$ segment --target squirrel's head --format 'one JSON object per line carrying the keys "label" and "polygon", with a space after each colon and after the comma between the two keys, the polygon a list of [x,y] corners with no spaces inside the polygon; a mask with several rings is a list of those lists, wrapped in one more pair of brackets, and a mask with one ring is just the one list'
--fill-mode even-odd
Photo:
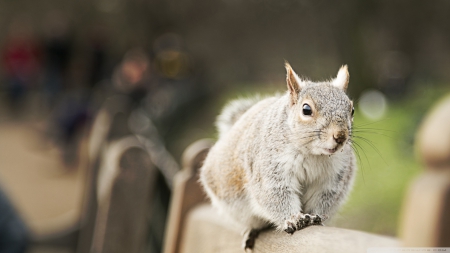
{"label": "squirrel's head", "polygon": [[286,62],[288,94],[289,98],[288,119],[288,123],[292,133],[291,140],[300,148],[314,155],[331,155],[344,148],[351,136],[354,109],[353,103],[346,94],[349,78],[348,69],[346,65],[341,67],[336,77],[330,81],[322,82],[313,82],[299,78],[290,65]]}

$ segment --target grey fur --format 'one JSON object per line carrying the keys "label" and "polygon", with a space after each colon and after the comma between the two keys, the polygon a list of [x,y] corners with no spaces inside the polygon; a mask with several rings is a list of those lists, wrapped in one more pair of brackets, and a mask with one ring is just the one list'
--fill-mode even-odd
{"label": "grey fur", "polygon": [[[308,225],[320,223],[322,218],[332,216],[344,201],[352,185],[356,169],[355,158],[350,142],[352,125],[352,102],[345,93],[348,81],[348,74],[346,66],[339,71],[337,78],[329,82],[319,82],[301,81],[287,63],[289,93],[266,98],[258,102],[254,100],[239,100],[231,103],[219,117],[218,124],[220,138],[210,151],[201,170],[200,179],[214,206],[244,230],[257,230],[273,225],[278,229],[291,233]],[[313,109],[313,116],[303,115],[303,106],[307,102]],[[344,143],[338,143],[336,136],[346,137]],[[242,115],[242,108],[248,108]],[[234,124],[232,119],[237,119]]]}

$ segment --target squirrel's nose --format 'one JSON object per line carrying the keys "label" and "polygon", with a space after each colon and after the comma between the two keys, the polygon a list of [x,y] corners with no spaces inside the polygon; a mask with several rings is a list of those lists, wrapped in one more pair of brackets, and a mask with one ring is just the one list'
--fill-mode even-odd
{"label": "squirrel's nose", "polygon": [[346,135],[344,131],[338,131],[340,132],[335,132],[333,135],[333,137],[336,142],[336,143],[341,144],[346,140]]}

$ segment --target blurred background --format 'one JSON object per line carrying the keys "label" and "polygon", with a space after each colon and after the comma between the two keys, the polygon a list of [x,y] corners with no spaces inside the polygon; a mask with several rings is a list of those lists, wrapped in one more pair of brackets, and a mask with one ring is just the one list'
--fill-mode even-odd
{"label": "blurred background", "polygon": [[222,106],[230,99],[255,94],[267,94],[286,91],[284,61],[288,60],[298,74],[314,80],[324,80],[335,76],[340,66],[347,63],[350,74],[349,95],[355,102],[355,126],[360,137],[356,139],[359,162],[359,169],[355,187],[347,203],[331,225],[396,236],[402,202],[407,185],[421,169],[420,161],[414,156],[414,136],[423,116],[439,98],[450,91],[450,2],[442,0],[435,1],[403,0],[331,1],[285,0],[276,1],[202,0],[92,0],[67,1],[45,0],[0,0],[0,180],[1,186],[30,230],[51,230],[49,223],[74,220],[82,201],[88,164],[87,143],[93,122],[106,99],[119,94],[126,96],[132,101],[133,107],[147,117],[154,130],[148,137],[156,140],[178,164],[183,151],[190,143],[201,138],[216,138],[214,121]]}

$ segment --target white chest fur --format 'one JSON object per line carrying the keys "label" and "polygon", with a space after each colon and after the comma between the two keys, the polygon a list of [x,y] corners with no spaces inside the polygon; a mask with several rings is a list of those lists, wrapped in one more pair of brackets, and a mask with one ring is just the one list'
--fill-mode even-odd
{"label": "white chest fur", "polygon": [[304,156],[300,155],[296,157],[292,167],[294,176],[291,180],[291,185],[294,186],[299,195],[302,204],[302,208],[308,209],[312,206],[318,205],[320,201],[320,195],[324,192],[333,190],[338,175],[348,162],[348,155],[340,152],[332,156],[314,156],[316,155]]}

